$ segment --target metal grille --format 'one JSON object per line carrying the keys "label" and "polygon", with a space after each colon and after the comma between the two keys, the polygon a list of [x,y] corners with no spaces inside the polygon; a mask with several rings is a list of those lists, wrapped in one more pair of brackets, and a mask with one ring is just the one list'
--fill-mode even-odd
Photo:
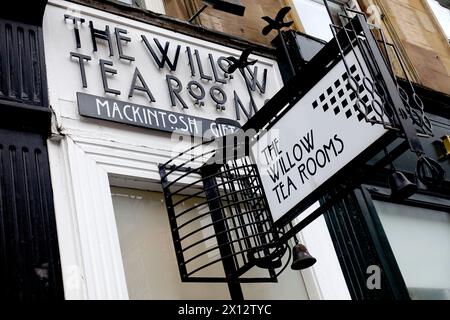
{"label": "metal grille", "polygon": [[[338,14],[345,23],[345,28],[337,25],[331,25],[331,29],[347,70],[345,80],[347,87],[352,90],[357,101],[356,105],[359,116],[369,122],[382,125],[388,129],[404,133],[405,126],[409,126],[420,135],[428,137],[432,136],[432,125],[424,111],[424,104],[416,92],[409,78],[405,67],[396,47],[387,41],[382,29],[367,23],[364,13],[346,8],[344,14]],[[395,104],[390,95],[386,76],[379,67],[386,64],[390,79],[396,87],[402,104]],[[357,59],[358,67],[362,72],[361,77],[355,77],[353,67],[349,65],[344,55],[344,51],[349,48]],[[394,63],[393,56],[403,72],[409,88],[403,88],[397,80],[394,70]],[[374,39],[382,56],[382,60],[377,59],[374,49],[370,43]],[[362,17],[363,21],[358,21],[355,15]],[[368,95],[375,99],[367,99]],[[369,67],[364,69],[363,65]]]}
{"label": "metal grille", "polygon": [[[204,281],[225,282],[231,279],[241,282],[276,282],[277,273],[275,269],[280,268],[284,269],[289,261],[287,244],[277,246],[278,239],[282,233],[274,228],[273,221],[267,205],[257,169],[248,156],[223,159],[219,140],[200,144],[182,153],[170,161],[159,166],[162,184],[181,276],[183,281]],[[266,269],[257,272],[251,271],[254,267]]]}

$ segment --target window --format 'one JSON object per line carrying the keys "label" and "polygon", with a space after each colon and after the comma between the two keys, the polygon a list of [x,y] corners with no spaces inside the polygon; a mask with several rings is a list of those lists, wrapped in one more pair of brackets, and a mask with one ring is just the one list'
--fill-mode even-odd
{"label": "window", "polygon": [[[141,191],[137,190],[120,188],[112,188],[112,196],[122,256],[128,290],[129,298],[134,300],[145,299],[229,299],[227,285],[222,283],[217,284],[187,283],[181,283],[171,235],[169,221],[163,201],[163,193]],[[213,259],[218,252],[211,252],[205,259]],[[213,268],[221,268],[221,265],[217,264]]]}
{"label": "window", "polygon": [[[338,15],[343,12],[345,7],[356,8],[356,4],[352,1],[316,0],[293,0],[293,3],[302,25],[306,33],[323,40],[329,41],[332,37],[332,32],[330,28],[331,23],[341,25],[346,22]],[[327,6],[325,5],[325,1],[327,2]],[[328,11],[329,8],[330,14]]]}
{"label": "window", "polygon": [[[373,203],[404,280],[410,296],[414,300],[450,300],[450,242],[450,216],[448,212],[449,200],[420,195],[415,195],[411,198],[421,205],[419,206],[412,203],[407,205],[388,202],[381,200],[374,200]],[[433,204],[440,203],[442,209],[427,205],[428,203]]]}
{"label": "window", "polygon": [[[181,282],[171,234],[169,220],[163,200],[163,193],[113,187],[111,191],[128,292],[129,298],[134,300],[145,299],[157,299],[192,300],[201,299],[226,300],[230,298],[227,283],[187,283]],[[289,300],[306,300],[308,297],[301,273],[287,268],[278,279],[278,283],[251,283],[241,284],[242,291],[246,299],[257,300],[274,300],[278,299]],[[198,246],[194,247],[185,253],[191,256],[217,245],[215,237]],[[204,270],[210,274],[203,274],[207,277],[224,271],[219,262]],[[217,259],[218,249],[205,254],[203,264]],[[205,200],[200,198],[188,199],[183,205],[188,207]],[[251,269],[248,276],[262,276],[263,269]],[[211,223],[210,218],[206,216],[198,221],[199,227]],[[199,233],[199,237],[207,237],[211,235]],[[200,211],[204,209],[201,205],[196,210]],[[191,232],[185,229],[184,233]]]}
{"label": "window", "polygon": [[164,5],[162,0],[116,0],[116,1],[132,6],[158,13],[165,14]]}
{"label": "window", "polygon": [[444,31],[445,35],[450,42],[450,3],[449,1],[437,0],[427,0],[427,1],[433,12],[436,18]]}
{"label": "window", "polygon": [[142,2],[144,1],[138,0],[117,0],[117,1],[127,4],[131,6],[134,6],[143,8],[144,3]]}

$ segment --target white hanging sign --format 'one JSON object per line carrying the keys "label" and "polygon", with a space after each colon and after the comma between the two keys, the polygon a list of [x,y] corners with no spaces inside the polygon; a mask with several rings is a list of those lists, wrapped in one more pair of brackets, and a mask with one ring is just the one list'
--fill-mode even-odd
{"label": "white hanging sign", "polygon": [[[252,153],[259,170],[262,182],[274,221],[277,221],[364,151],[387,132],[383,125],[373,125],[365,120],[364,116],[358,109],[356,105],[357,97],[348,84],[347,74],[344,62],[342,61],[335,66],[264,134],[260,136],[258,142],[252,145]],[[353,52],[346,55],[346,60],[354,77],[362,84],[363,74],[360,67],[365,68],[364,73],[368,74],[367,67],[358,63]],[[373,98],[367,90],[360,86],[360,97],[369,104]],[[374,116],[374,111],[370,111],[368,118]]]}

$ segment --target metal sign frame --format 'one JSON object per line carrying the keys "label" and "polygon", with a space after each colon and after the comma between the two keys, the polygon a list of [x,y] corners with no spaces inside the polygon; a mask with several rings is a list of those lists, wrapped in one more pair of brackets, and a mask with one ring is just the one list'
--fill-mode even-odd
{"label": "metal sign frame", "polygon": [[[391,126],[384,136],[376,141],[368,148],[342,168],[328,180],[317,188],[294,207],[274,224],[281,229],[290,223],[306,209],[317,201],[332,187],[348,179],[359,165],[366,162],[378,152],[385,145],[391,142],[401,134],[408,140],[410,148],[413,152],[420,153],[422,149],[416,133],[416,129],[409,117],[400,111],[405,109],[404,100],[396,84],[395,76],[393,75],[381,50],[378,42],[369,28],[364,16],[357,14],[349,22],[347,26],[338,32],[334,32],[335,37],[304,67],[300,73],[295,76],[252,118],[243,126],[243,130],[253,129],[257,131],[264,129],[269,129],[276,123],[335,66],[344,60],[342,57],[353,50],[354,43],[358,42],[360,37],[364,39],[365,46],[362,50],[371,56],[370,61],[366,61],[370,69],[375,71],[374,80],[382,85],[385,91],[385,98],[388,102],[383,107],[387,108],[390,115]],[[295,230],[300,231],[299,227],[294,227]],[[311,216],[319,215],[318,211]],[[291,236],[296,233],[292,232]]]}

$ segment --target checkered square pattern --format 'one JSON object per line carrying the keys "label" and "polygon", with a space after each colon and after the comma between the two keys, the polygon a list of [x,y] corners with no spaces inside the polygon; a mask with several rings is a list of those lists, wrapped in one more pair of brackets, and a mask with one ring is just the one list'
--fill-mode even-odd
{"label": "checkered square pattern", "polygon": [[[346,71],[337,79],[333,83],[326,91],[320,94],[312,104],[313,109],[320,109],[327,113],[330,109],[336,116],[342,115],[349,119],[353,117],[361,121],[365,119],[364,114],[358,110],[356,103],[357,101],[357,94],[352,90],[348,80],[348,75]],[[358,69],[356,65],[352,65],[350,68],[353,78],[358,82],[358,92],[362,100],[369,106],[370,102],[371,96],[363,86],[361,73]],[[368,118],[377,118],[371,107],[368,107]]]}

